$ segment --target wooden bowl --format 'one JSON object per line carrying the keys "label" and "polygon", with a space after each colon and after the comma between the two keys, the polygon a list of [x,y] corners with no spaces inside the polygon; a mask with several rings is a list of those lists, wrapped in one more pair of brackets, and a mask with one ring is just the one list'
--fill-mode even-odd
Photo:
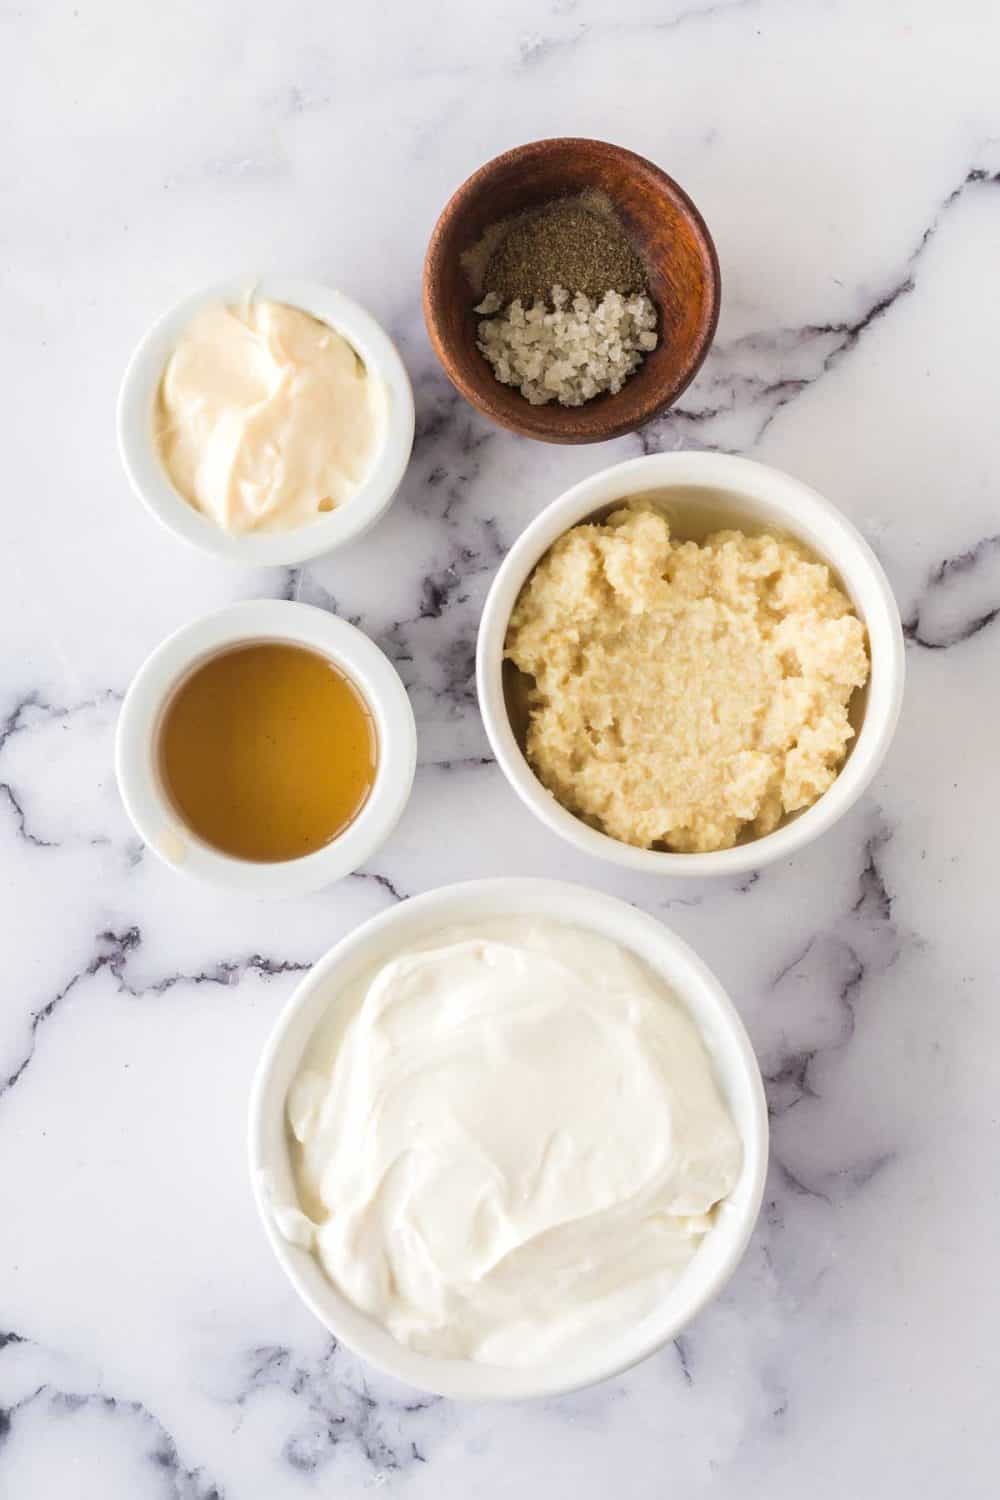
{"label": "wooden bowl", "polygon": [[[702,216],[678,184],[651,162],[623,148],[597,140],[554,137],[509,150],[481,167],[452,196],[434,228],[425,260],[423,290],[424,312],[430,339],[450,381],[467,400],[498,424],[522,435],[549,442],[583,443],[607,440],[635,430],[671,405],[691,381],[709,349],[718,321],[721,281],[716,251]],[[530,404],[516,388],[500,384],[477,346],[476,295],[461,264],[461,256],[475,245],[489,226],[510,215],[588,189],[600,190],[611,200],[646,269],[649,293],[658,310],[658,345],[616,395],[604,394],[578,407]]]}

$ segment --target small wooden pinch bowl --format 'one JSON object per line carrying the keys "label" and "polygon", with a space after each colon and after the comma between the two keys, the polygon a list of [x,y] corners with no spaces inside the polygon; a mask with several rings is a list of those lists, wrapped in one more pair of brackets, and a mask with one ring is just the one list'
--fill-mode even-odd
{"label": "small wooden pinch bowl", "polygon": [[[431,236],[424,267],[423,296],[425,318],[431,342],[450,381],[467,400],[496,423],[524,436],[556,443],[588,443],[612,439],[637,429],[673,404],[697,372],[711,344],[718,320],[721,283],[717,254],[704,220],[686,193],[660,168],[633,152],[605,142],[581,138],[555,138],[534,142],[505,152],[482,166],[457,190],[444,209]],[[616,395],[604,394],[578,407],[530,404],[515,387],[502,385],[477,347],[477,296],[462,265],[462,255],[476,245],[488,227],[509,216],[590,189],[602,192],[611,201],[645,268],[650,296],[658,312],[658,344]]]}

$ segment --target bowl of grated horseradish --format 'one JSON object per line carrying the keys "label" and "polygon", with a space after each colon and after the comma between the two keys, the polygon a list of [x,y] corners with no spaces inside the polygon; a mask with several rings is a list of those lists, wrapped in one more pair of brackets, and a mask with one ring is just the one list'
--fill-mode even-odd
{"label": "bowl of grated horseradish", "polygon": [[374,525],[392,501],[408,465],[414,434],[414,402],[408,375],[395,345],[370,313],[339,291],[312,281],[269,275],[232,278],[188,297],[164,314],[139,343],[127,368],[119,394],[117,422],[120,456],[134,492],[157,521],[185,543],[226,561],[249,566],[293,566],[350,543]]}
{"label": "bowl of grated horseradish", "polygon": [[635,458],[594,474],[552,501],[518,537],[496,573],[483,609],[477,640],[477,694],[491,748],[512,788],[541,822],[582,852],[645,873],[686,877],[743,874],[788,856],[835,824],[864,792],[889,749],[901,707],[905,673],[902,626],[892,590],[874,553],[845,515],[796,478],[748,459],[709,452],[680,452]]}
{"label": "bowl of grated horseradish", "polygon": [[249,1167],[257,1205],[272,1251],[303,1301],[338,1339],[379,1369],[426,1391],[463,1399],[517,1399],[562,1393],[618,1374],[671,1340],[725,1285],[743,1255],[758,1215],[767,1163],[767,1113],[759,1070],[742,1022],[719,983],[691,949],[655,919],[615,898],[580,886],[535,879],[497,879],[443,887],[395,906],[340,941],[306,976],[283,1011],[258,1063],[249,1110]]}

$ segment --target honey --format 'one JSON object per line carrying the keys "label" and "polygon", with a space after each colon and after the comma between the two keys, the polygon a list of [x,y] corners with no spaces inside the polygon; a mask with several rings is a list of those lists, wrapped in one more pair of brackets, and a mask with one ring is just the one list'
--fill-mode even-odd
{"label": "honey", "polygon": [[162,717],[157,747],[160,774],[167,796],[193,835],[225,854],[250,861],[275,862],[298,858],[323,848],[346,829],[365,805],[375,779],[378,751],[374,721],[357,687],[328,658],[307,648],[280,642],[256,642],[221,652],[196,666],[177,688]]}

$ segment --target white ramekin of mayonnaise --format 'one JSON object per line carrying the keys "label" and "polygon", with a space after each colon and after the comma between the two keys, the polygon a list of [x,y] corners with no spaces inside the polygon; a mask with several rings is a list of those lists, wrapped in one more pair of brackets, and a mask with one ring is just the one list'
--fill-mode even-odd
{"label": "white ramekin of mayonnaise", "polygon": [[220,282],[180,302],[159,319],[136,348],[123,379],[118,402],[118,433],[121,458],[135,493],[155,518],[186,543],[228,561],[251,566],[297,565],[360,537],[382,515],[398,489],[411,454],[414,431],[414,402],[403,360],[387,334],[368,312],[339,291],[314,282],[276,276],[246,277]]}
{"label": "white ramekin of mayonnaise", "polygon": [[718,982],[687,945],[652,917],[598,891],[543,879],[500,879],[449,886],[409,900],[364,924],[319,961],[292,996],[259,1061],[250,1104],[249,1155],[254,1195],[272,1248],[299,1295],[336,1337],[374,1365],[415,1386],[457,1399],[513,1399],[552,1395],[597,1382],[625,1369],[667,1343],[724,1286],[744,1253],[759,1211],[767,1162],[767,1114],[759,1070],[742,1022]]}

